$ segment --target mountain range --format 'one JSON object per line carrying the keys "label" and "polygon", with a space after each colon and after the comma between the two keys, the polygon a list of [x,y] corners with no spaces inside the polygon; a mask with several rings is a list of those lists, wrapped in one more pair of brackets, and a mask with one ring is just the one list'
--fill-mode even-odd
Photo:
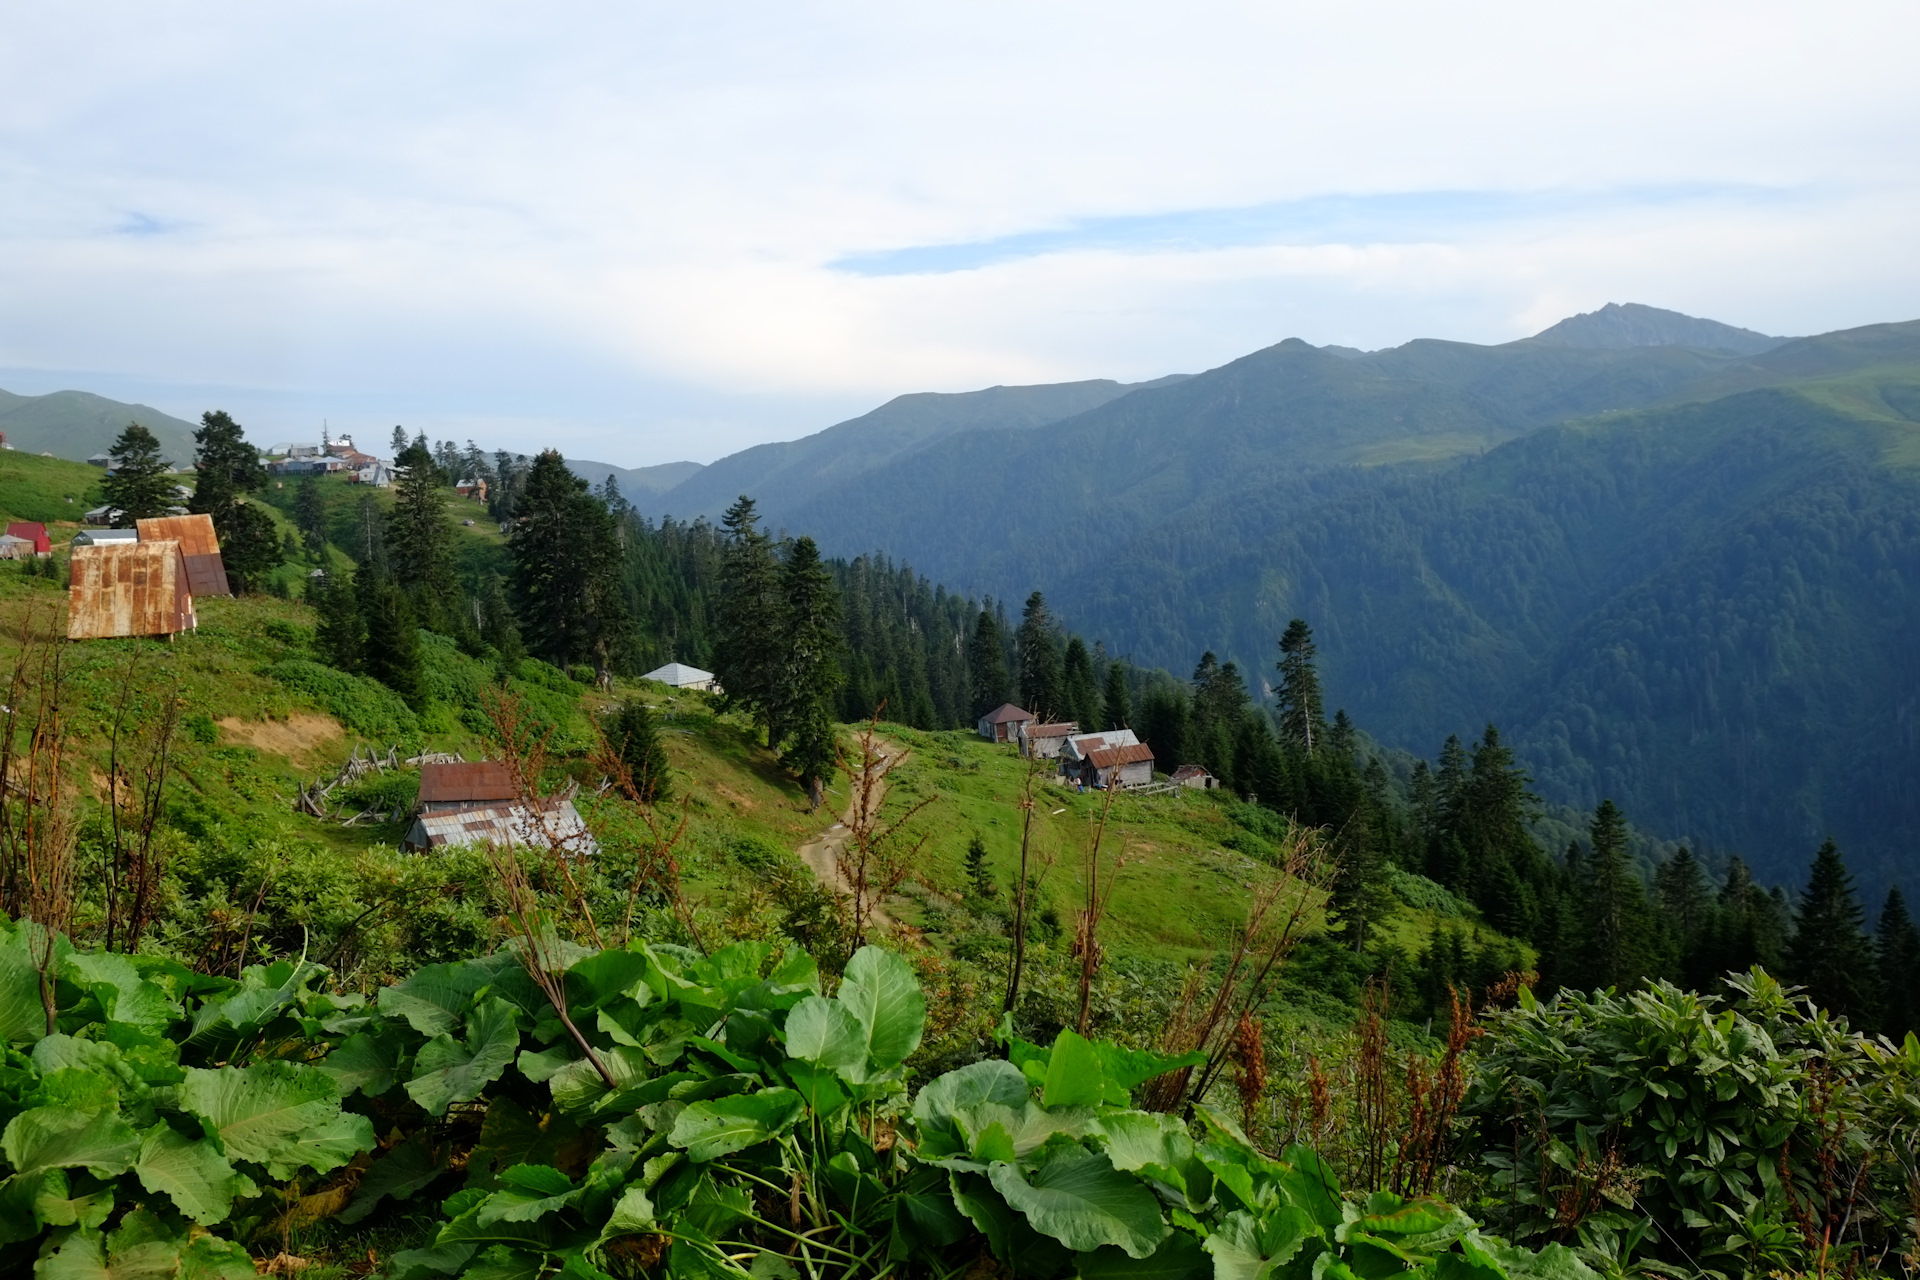
{"label": "mountain range", "polygon": [[769,525],[812,534],[830,555],[882,550],[953,588],[1018,601],[1039,588],[1073,627],[1139,662],[1184,672],[1207,648],[1238,662],[1257,688],[1272,677],[1276,638],[1293,615],[1314,625],[1329,697],[1384,743],[1432,757],[1444,739],[1498,723],[1549,800],[1586,807],[1612,797],[1643,827],[1790,878],[1827,833],[1840,839],[1866,883],[1883,885],[1920,870],[1920,559],[1920,321],[1788,340],[1633,303],[1570,318],[1530,338],[1493,347],[1427,339],[1372,353],[1286,341],[1195,376],[1136,385],[1081,383],[905,398],[809,438],[723,458],[642,506],[679,517],[716,516],[741,491],[755,496]]}
{"label": "mountain range", "polygon": [[160,441],[165,458],[183,467],[194,460],[193,425],[146,405],[122,403],[83,391],[67,390],[36,396],[25,396],[0,390],[0,430],[11,447],[25,452],[42,453],[78,461],[107,450],[131,421],[147,427]]}

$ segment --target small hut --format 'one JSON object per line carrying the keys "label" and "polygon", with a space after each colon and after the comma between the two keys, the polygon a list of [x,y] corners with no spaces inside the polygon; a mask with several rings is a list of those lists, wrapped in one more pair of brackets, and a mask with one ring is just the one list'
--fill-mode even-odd
{"label": "small hut", "polygon": [[1126,745],[1096,749],[1086,754],[1080,770],[1081,779],[1086,786],[1097,788],[1113,787],[1124,788],[1146,786],[1152,782],[1154,758],[1151,748],[1144,744],[1135,743]]}
{"label": "small hut", "polygon": [[1030,757],[1054,759],[1059,757],[1065,744],[1069,737],[1080,732],[1080,726],[1074,721],[1043,724],[1029,723],[1022,725],[1020,735],[1024,754]]}
{"label": "small hut", "polygon": [[195,597],[230,596],[231,592],[216,533],[210,516],[205,514],[190,514],[141,519],[136,522],[139,540],[143,542],[170,540],[178,542],[186,564],[189,589]]}
{"label": "small hut", "polygon": [[178,542],[169,540],[153,542],[108,542],[74,547],[72,555],[68,639],[85,639],[167,635],[196,628],[197,622],[185,561]]}
{"label": "small hut", "polygon": [[976,728],[982,737],[997,743],[1018,742],[1023,727],[1034,723],[1037,718],[1031,713],[1011,703],[1006,703],[979,718]]}

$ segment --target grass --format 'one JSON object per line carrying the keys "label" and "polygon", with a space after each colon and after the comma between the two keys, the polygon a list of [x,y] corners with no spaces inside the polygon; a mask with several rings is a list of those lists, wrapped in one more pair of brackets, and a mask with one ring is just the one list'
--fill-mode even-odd
{"label": "grass", "polygon": [[98,487],[105,474],[101,469],[82,463],[12,450],[0,451],[0,513],[7,520],[35,521],[77,528],[82,514],[98,502]]}

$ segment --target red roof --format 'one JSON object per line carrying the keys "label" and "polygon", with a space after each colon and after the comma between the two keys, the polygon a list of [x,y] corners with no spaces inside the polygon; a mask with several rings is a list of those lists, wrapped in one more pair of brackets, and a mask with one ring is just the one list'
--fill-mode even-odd
{"label": "red roof", "polygon": [[509,766],[499,762],[426,763],[421,766],[420,803],[429,803],[510,801],[519,797]]}
{"label": "red roof", "polygon": [[6,534],[33,542],[36,553],[46,553],[51,551],[50,537],[44,524],[35,522],[12,522],[7,525]]}
{"label": "red roof", "polygon": [[1055,723],[1029,725],[1024,731],[1028,739],[1058,737],[1065,737],[1081,732],[1076,722],[1057,722]]}
{"label": "red roof", "polygon": [[1005,703],[984,717],[989,723],[998,724],[1024,720],[1031,721],[1035,718],[1032,714],[1010,703]]}
{"label": "red roof", "polygon": [[1155,759],[1151,750],[1146,744],[1133,744],[1118,747],[1095,750],[1087,757],[1096,769],[1103,769],[1113,766],[1145,762],[1150,763]]}

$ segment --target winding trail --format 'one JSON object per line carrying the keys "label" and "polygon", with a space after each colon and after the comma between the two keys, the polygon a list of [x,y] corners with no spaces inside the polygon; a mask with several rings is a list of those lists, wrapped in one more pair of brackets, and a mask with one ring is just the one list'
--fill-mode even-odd
{"label": "winding trail", "polygon": [[[839,857],[851,837],[850,823],[857,798],[852,793],[851,780],[847,806],[840,820],[819,836],[801,845],[797,852],[823,886],[844,897],[852,894],[851,884],[840,869]],[[891,927],[896,923],[880,903],[872,903],[870,909],[871,924],[875,929]],[[883,760],[891,760],[897,753],[891,744],[876,739],[876,746]],[[875,807],[884,803],[886,785],[883,777],[876,785]]]}

